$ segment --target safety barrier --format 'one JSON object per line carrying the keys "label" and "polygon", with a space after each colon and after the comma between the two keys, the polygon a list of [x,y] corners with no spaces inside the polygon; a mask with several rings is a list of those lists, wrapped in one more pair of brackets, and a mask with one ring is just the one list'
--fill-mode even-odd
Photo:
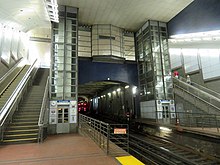
{"label": "safety barrier", "polygon": [[195,128],[207,129],[207,128],[215,132],[219,132],[220,126],[220,115],[212,114],[193,113],[186,112],[177,112],[176,114],[178,123],[175,123],[181,126]]}
{"label": "safety barrier", "polygon": [[79,114],[79,131],[80,133],[89,137],[102,149],[109,155],[119,155],[124,154],[126,150],[128,153],[129,147],[129,128],[127,124],[109,124],[95,119],[81,114]]}

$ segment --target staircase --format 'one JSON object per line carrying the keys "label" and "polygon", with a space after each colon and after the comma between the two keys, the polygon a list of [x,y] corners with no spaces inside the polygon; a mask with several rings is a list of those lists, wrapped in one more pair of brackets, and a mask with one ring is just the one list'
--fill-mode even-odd
{"label": "staircase", "polygon": [[48,70],[45,71],[44,69],[39,69],[40,74],[37,73],[35,80],[38,82],[31,87],[20,104],[18,109],[13,116],[13,120],[12,121],[8,126],[4,134],[3,140],[3,144],[25,143],[36,142],[37,142],[38,138],[38,134],[39,130],[38,123],[41,107],[42,102],[45,88],[45,84],[48,74]]}
{"label": "staircase", "polygon": [[[201,88],[200,87],[199,89],[197,84],[193,82],[193,84],[188,84],[183,81],[176,78],[173,78],[174,86],[174,93],[186,101],[190,103],[205,113],[210,114],[216,114],[220,115],[220,98],[214,95],[207,92],[209,90],[205,90]],[[205,88],[204,86],[203,88]]]}

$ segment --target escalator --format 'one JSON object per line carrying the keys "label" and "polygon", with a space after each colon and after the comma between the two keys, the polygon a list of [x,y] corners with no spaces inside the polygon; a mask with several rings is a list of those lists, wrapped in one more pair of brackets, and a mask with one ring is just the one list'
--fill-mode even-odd
{"label": "escalator", "polygon": [[27,65],[21,68],[16,68],[5,80],[1,83],[0,104],[0,110],[1,110],[8,100],[12,94],[13,93],[20,82],[30,67],[30,65]]}

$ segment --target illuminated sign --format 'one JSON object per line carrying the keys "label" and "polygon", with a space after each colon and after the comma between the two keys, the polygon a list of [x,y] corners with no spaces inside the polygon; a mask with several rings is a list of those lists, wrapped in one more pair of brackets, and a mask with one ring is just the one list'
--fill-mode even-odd
{"label": "illuminated sign", "polygon": [[126,128],[114,128],[114,134],[126,134]]}

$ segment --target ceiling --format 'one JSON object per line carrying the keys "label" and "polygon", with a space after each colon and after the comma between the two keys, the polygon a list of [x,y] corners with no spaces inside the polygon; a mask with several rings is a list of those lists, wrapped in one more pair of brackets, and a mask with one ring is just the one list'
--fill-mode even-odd
{"label": "ceiling", "polygon": [[[131,31],[135,31],[145,22],[150,19],[155,20],[167,22],[193,1],[194,0],[57,0],[59,5],[64,5],[71,6],[79,8],[79,23],[88,25],[97,24],[111,24]],[[50,23],[48,15],[45,6],[44,0],[0,0],[0,25],[12,27],[21,31],[26,32],[35,29],[39,29],[38,33],[45,32],[45,28],[50,28]],[[48,33],[51,33],[47,29]],[[34,32],[36,36],[37,32]]]}
{"label": "ceiling", "polygon": [[175,16],[188,5],[194,0],[57,0],[58,4],[60,5],[73,6],[79,8],[79,23],[88,25],[99,24],[111,24],[131,31],[135,31],[139,28],[148,20],[156,20],[160,21],[167,22]]}
{"label": "ceiling", "polygon": [[[131,31],[136,31],[148,20],[156,20],[160,21],[167,22],[175,16],[188,5],[194,0],[57,0],[59,5],[64,5],[76,7],[79,9],[79,23],[87,25],[100,24],[111,24],[125,29]],[[33,37],[39,37],[50,38],[50,22],[49,17],[47,13],[44,0],[0,0],[0,26],[7,26],[25,32],[32,32],[31,35]],[[122,84],[119,82],[112,82],[104,81],[102,82],[92,82],[85,84],[79,86],[79,94],[84,95],[94,95],[98,92],[105,90],[110,87]]]}
{"label": "ceiling", "polygon": [[116,86],[125,86],[128,84],[121,82],[117,81],[113,81],[105,80],[107,81],[91,82],[81,85],[78,86],[78,94],[81,96],[85,96],[89,98],[97,95],[98,94],[99,94],[104,91],[105,91],[110,88]]}
{"label": "ceiling", "polygon": [[7,26],[26,32],[33,29],[38,28],[46,28],[50,27],[50,23],[48,15],[44,4],[44,0],[0,0],[0,24],[3,26]]}

